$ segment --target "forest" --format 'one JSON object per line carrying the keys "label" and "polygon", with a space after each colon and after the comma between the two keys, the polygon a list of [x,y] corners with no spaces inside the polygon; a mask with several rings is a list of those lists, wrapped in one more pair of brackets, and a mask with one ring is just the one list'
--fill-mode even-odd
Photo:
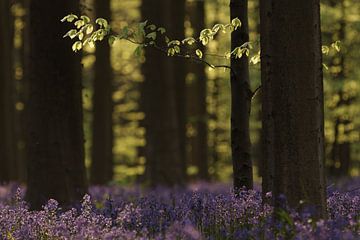
{"label": "forest", "polygon": [[9,240],[123,239],[127,240],[144,239],[226,240],[247,239],[311,239],[316,240],[339,239],[360,239],[360,96],[360,1],[346,0],[36,0],[0,0],[0,239]]}

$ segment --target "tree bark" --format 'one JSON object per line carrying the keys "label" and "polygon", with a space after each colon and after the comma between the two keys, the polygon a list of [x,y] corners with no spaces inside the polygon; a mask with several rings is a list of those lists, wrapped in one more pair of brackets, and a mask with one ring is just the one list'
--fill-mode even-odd
{"label": "tree bark", "polygon": [[[90,181],[93,184],[103,185],[111,181],[113,177],[113,154],[112,150],[113,146],[113,116],[112,118],[113,111],[112,90],[113,75],[111,61],[110,57],[111,51],[109,44],[100,42],[96,46],[96,50],[95,55],[96,59],[95,64],[94,93],[93,100],[93,124],[92,147],[92,159]],[[110,0],[95,0],[95,9],[97,18],[102,17],[110,20],[111,18]]]}
{"label": "tree bark", "polygon": [[[280,0],[271,2],[272,9],[270,31],[264,33],[269,40],[270,51],[262,49],[266,54],[271,54],[270,74],[269,79],[271,83],[270,88],[265,87],[265,91],[270,91],[271,97],[274,141],[273,146],[273,152],[264,157],[274,158],[274,172],[273,193],[276,198],[283,194],[287,197],[289,205],[294,208],[299,207],[301,199],[307,205],[317,206],[319,216],[325,217],[326,205],[324,166],[324,125],[321,38],[320,23],[320,0],[310,0],[298,1]],[[281,203],[276,201],[277,207]]]}
{"label": "tree bark", "polygon": [[[230,76],[231,82],[231,143],[233,167],[233,184],[235,190],[245,186],[248,189],[252,189],[253,185],[253,181],[251,155],[251,146],[249,132],[249,120],[251,104],[251,93],[249,79],[248,57],[244,55],[239,59],[231,58],[231,72]],[[244,43],[249,41],[248,24],[248,0],[230,0],[230,19],[239,18],[242,24],[240,28],[232,32],[231,37],[231,51],[240,46]]]}
{"label": "tree bark", "polygon": [[271,1],[267,0],[260,0],[260,15],[261,59],[261,84],[262,88],[261,92],[262,102],[262,129],[261,138],[262,142],[261,147],[262,155],[261,153],[262,170],[262,188],[263,200],[267,199],[265,194],[273,190],[274,168],[274,121],[272,111],[272,100],[273,98],[271,94],[272,67],[271,65],[272,55],[270,41],[270,34],[272,19],[272,12]]}
{"label": "tree bark", "polygon": [[84,162],[81,89],[80,55],[72,53],[71,42],[64,40],[61,36],[68,31],[69,26],[60,22],[61,18],[72,12],[78,13],[79,2],[74,0],[55,0],[51,1],[43,0],[30,2],[29,33],[30,50],[29,79],[29,98],[27,115],[28,147],[28,185],[26,197],[32,209],[39,209],[50,198],[58,200],[61,205],[67,205],[79,200],[86,191],[86,182]]}
{"label": "tree bark", "polygon": [[13,68],[13,20],[11,12],[11,1],[5,0],[0,2],[0,103],[1,107],[0,112],[0,164],[1,168],[0,173],[0,182],[7,182],[11,180],[18,180],[16,155],[15,152],[16,141],[14,136],[15,130],[14,122],[15,108],[15,92]]}

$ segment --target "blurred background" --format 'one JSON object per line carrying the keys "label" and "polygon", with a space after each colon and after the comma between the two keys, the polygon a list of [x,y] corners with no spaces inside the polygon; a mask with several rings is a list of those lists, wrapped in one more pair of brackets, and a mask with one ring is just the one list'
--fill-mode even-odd
{"label": "blurred background", "polygon": [[[230,87],[228,71],[211,69],[206,66],[181,59],[170,58],[160,53],[148,50],[139,57],[134,57],[135,45],[125,41],[116,41],[111,48],[106,42],[97,44],[96,48],[85,48],[82,53],[83,117],[85,137],[85,161],[90,182],[94,184],[115,183],[124,184],[146,183],[151,178],[157,178],[151,172],[163,174],[165,179],[158,178],[155,182],[216,181],[227,182],[231,180],[232,171],[230,141]],[[341,41],[341,53],[331,52],[324,56],[325,122],[326,171],[329,177],[360,176],[360,105],[359,98],[360,76],[360,1],[342,0],[323,0],[321,6],[323,43],[328,45],[337,40]],[[156,4],[160,1],[140,0],[104,0],[98,1],[82,0],[82,13],[92,18],[101,17],[109,20],[114,31],[120,31],[127,25],[145,20],[166,28],[168,36],[174,39],[182,39],[188,36],[198,36],[201,29],[210,28],[215,24],[230,22],[228,0],[162,0],[164,4]],[[26,57],[28,48],[26,38],[27,0],[12,0],[11,11],[11,57],[7,63],[12,69],[12,75],[4,88],[7,104],[3,106],[8,114],[0,118],[12,124],[7,133],[12,143],[6,151],[9,159],[9,173],[13,179],[24,182],[26,178],[26,151],[24,114],[27,104],[27,78]],[[252,102],[250,128],[255,181],[261,181],[261,90]],[[230,50],[230,34],[221,34],[203,50],[209,55],[205,58],[212,64],[228,64],[228,60],[211,54],[223,55]],[[249,0],[249,11],[250,40],[254,43],[254,52],[259,51],[259,17],[258,0]],[[250,79],[253,90],[260,86],[260,64],[250,66]],[[166,178],[165,170],[172,168],[179,173]]]}

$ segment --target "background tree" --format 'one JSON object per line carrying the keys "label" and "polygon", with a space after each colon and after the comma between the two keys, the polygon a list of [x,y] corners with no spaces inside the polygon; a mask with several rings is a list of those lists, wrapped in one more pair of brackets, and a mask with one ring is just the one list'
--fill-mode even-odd
{"label": "background tree", "polygon": [[[279,197],[281,193],[287,196],[290,206],[298,207],[301,200],[308,204],[317,206],[319,215],[324,217],[326,208],[325,197],[324,154],[324,129],[323,98],[322,63],[320,21],[320,4],[318,0],[293,1],[282,0],[271,2],[271,21],[269,25],[269,31],[263,28],[265,39],[269,39],[269,44],[264,44],[263,54],[269,55],[270,63],[268,70],[272,73],[264,78],[272,83],[263,90],[270,90],[272,105],[273,132],[274,140],[273,150],[274,168],[274,196]],[[273,153],[268,153],[271,159]]]}
{"label": "background tree", "polygon": [[272,111],[272,97],[271,86],[272,74],[271,59],[273,55],[271,51],[272,49],[270,43],[270,35],[272,20],[272,12],[271,1],[265,0],[260,0],[260,17],[261,25],[260,23],[261,41],[261,84],[262,88],[261,93],[262,101],[262,126],[261,135],[262,141],[261,145],[262,159],[261,158],[262,166],[262,187],[263,199],[265,199],[265,193],[273,191],[274,165],[274,128],[274,123]]}
{"label": "background tree", "polygon": [[[183,99],[184,89],[184,79],[176,77],[176,71],[180,71],[178,74],[182,76],[181,69],[175,66],[175,61],[167,59],[162,53],[148,47],[145,52],[145,61],[142,68],[145,80],[142,85],[142,100],[145,117],[144,124],[146,131],[146,148],[145,152],[146,160],[146,175],[152,185],[162,184],[167,185],[182,184],[184,181],[184,173],[185,169],[184,158],[185,149],[184,142],[185,133],[184,128],[184,106],[178,101]],[[183,33],[184,12],[185,6],[183,1],[176,2],[176,4],[172,1],[159,0],[156,5],[155,2],[143,1],[142,6],[142,17],[157,26],[164,26],[168,29],[176,29],[174,35],[180,36],[182,30]],[[153,62],[157,63],[156,67],[153,66]]]}
{"label": "background tree", "polygon": [[[113,95],[113,77],[112,66],[110,56],[111,53],[109,44],[98,43],[96,46],[94,71],[95,71],[94,83],[93,108],[93,123],[92,146],[92,158],[90,180],[91,184],[105,184],[111,181],[113,177],[113,108],[112,93]],[[95,0],[95,6],[96,16],[99,18],[105,18],[111,20],[110,0]]]}
{"label": "background tree", "polygon": [[16,143],[14,137],[14,88],[12,52],[13,54],[13,20],[11,12],[11,2],[6,0],[0,2],[0,103],[1,107],[0,126],[1,131],[0,144],[0,162],[1,166],[0,175],[0,182],[6,182],[10,180],[17,180],[15,150]]}
{"label": "background tree", "polygon": [[[28,179],[27,198],[32,208],[39,208],[50,198],[56,199],[62,204],[67,204],[80,199],[86,191],[86,184],[84,162],[81,93],[80,56],[71,52],[71,42],[62,40],[61,36],[67,32],[67,26],[59,20],[69,13],[78,11],[79,2],[71,0],[65,1],[61,0],[49,1],[30,1],[29,30],[30,51],[29,78],[29,98],[27,114],[28,148]],[[49,12],[52,14],[43,14]]]}
{"label": "background tree", "polygon": [[[208,168],[209,170],[208,155],[208,131],[207,120],[208,118],[206,96],[207,98],[207,78],[205,69],[205,65],[192,63],[188,63],[187,86],[187,103],[188,125],[191,130],[188,138],[190,150],[189,153],[189,161],[196,165],[198,169],[198,178],[202,180],[209,180],[209,175]],[[205,5],[204,1],[192,1],[187,3],[188,18],[191,25],[191,29],[194,34],[200,33],[205,27]],[[200,47],[201,52],[205,52],[204,47]]]}

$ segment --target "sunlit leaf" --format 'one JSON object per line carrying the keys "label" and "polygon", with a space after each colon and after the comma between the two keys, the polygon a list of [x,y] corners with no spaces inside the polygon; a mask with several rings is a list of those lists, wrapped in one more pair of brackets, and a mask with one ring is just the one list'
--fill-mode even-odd
{"label": "sunlit leaf", "polygon": [[77,19],[79,18],[77,16],[73,14],[70,14],[61,19],[61,22],[65,22],[65,21],[69,22],[73,22],[76,18]]}
{"label": "sunlit leaf", "polygon": [[149,38],[153,40],[156,40],[157,35],[156,32],[152,32],[148,34],[147,33],[146,38]]}
{"label": "sunlit leaf", "polygon": [[203,57],[203,53],[202,52],[200,49],[197,49],[195,52],[198,57],[201,58]]}
{"label": "sunlit leaf", "polygon": [[83,45],[81,41],[76,41],[72,46],[72,50],[75,52],[79,51],[80,50],[81,50]]}
{"label": "sunlit leaf", "polygon": [[241,22],[239,18],[234,18],[231,22],[231,23],[235,30],[239,27],[241,27]]}
{"label": "sunlit leaf", "polygon": [[96,22],[96,25],[97,23],[100,27],[107,28],[108,26],[108,21],[106,19],[102,18],[97,18],[95,22]]}

